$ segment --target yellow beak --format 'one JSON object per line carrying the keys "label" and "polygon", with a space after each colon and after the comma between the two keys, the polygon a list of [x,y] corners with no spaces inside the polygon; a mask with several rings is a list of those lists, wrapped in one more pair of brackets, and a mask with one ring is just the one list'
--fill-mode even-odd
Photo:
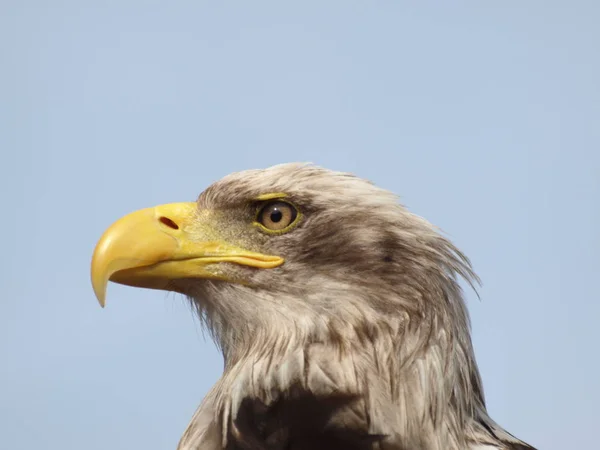
{"label": "yellow beak", "polygon": [[109,280],[125,285],[155,289],[174,290],[173,280],[187,278],[206,278],[228,280],[222,271],[216,268],[216,264],[223,262],[235,263],[257,268],[273,268],[283,264],[284,260],[277,256],[271,256],[245,250],[219,240],[213,226],[209,222],[207,214],[200,214],[196,203],[174,203],[136,211],[120,219],[107,229],[96,246],[92,259],[91,270],[91,279],[94,291],[101,306],[105,304],[106,287]]}

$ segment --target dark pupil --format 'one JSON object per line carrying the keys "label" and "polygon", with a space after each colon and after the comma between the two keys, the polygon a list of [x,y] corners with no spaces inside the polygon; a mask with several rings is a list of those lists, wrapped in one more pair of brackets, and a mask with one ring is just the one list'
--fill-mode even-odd
{"label": "dark pupil", "polygon": [[283,216],[282,212],[280,210],[276,209],[275,209],[271,212],[270,216],[270,220],[274,223],[277,223],[282,220]]}

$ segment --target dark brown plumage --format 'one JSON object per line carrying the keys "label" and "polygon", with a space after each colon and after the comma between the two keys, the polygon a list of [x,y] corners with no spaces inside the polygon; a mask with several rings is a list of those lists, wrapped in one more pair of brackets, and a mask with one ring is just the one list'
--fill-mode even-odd
{"label": "dark brown plumage", "polygon": [[343,409],[350,407],[358,401],[358,396],[340,393],[336,393],[320,398],[307,391],[297,384],[269,406],[255,398],[245,398],[240,405],[234,427],[240,432],[240,436],[229,435],[227,450],[252,450],[256,449],[283,450],[313,450],[343,448],[349,450],[365,450],[372,449],[374,443],[382,441],[386,436],[369,434],[368,428],[358,423],[354,426],[337,426],[330,423],[331,419]]}

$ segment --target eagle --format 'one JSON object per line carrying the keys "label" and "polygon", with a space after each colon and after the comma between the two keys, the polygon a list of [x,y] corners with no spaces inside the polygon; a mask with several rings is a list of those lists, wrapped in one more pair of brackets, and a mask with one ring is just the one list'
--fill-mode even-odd
{"label": "eagle", "polygon": [[350,173],[332,171],[312,164],[291,163],[230,174],[209,186],[195,202],[167,204],[133,212],[111,224],[97,243],[91,262],[91,280],[96,297],[103,307],[108,281],[130,286],[171,291],[185,295],[224,356],[224,372],[199,406],[178,445],[178,450],[339,450],[525,450],[534,448],[508,433],[488,415],[470,333],[470,321],[460,282],[464,280],[475,289],[479,281],[468,258],[434,226],[407,210],[394,194]]}

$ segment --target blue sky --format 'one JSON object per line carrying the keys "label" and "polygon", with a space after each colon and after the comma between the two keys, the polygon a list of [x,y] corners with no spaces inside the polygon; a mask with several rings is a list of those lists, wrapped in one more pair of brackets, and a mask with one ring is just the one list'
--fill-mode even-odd
{"label": "blue sky", "polygon": [[351,171],[399,194],[407,207],[441,227],[470,257],[483,282],[480,301],[469,291],[474,343],[492,416],[512,433],[544,449],[596,448],[600,377],[599,357],[600,193],[600,6],[594,1],[416,2],[284,2],[3,1],[0,5],[0,151],[3,252],[0,309],[0,447],[13,449],[173,449],[204,394],[220,375],[223,361],[180,295],[109,285],[106,310],[98,307],[89,280],[89,263],[95,243],[109,223],[133,210],[162,203],[193,200],[207,185],[230,172],[292,161],[309,161],[337,170]]}

